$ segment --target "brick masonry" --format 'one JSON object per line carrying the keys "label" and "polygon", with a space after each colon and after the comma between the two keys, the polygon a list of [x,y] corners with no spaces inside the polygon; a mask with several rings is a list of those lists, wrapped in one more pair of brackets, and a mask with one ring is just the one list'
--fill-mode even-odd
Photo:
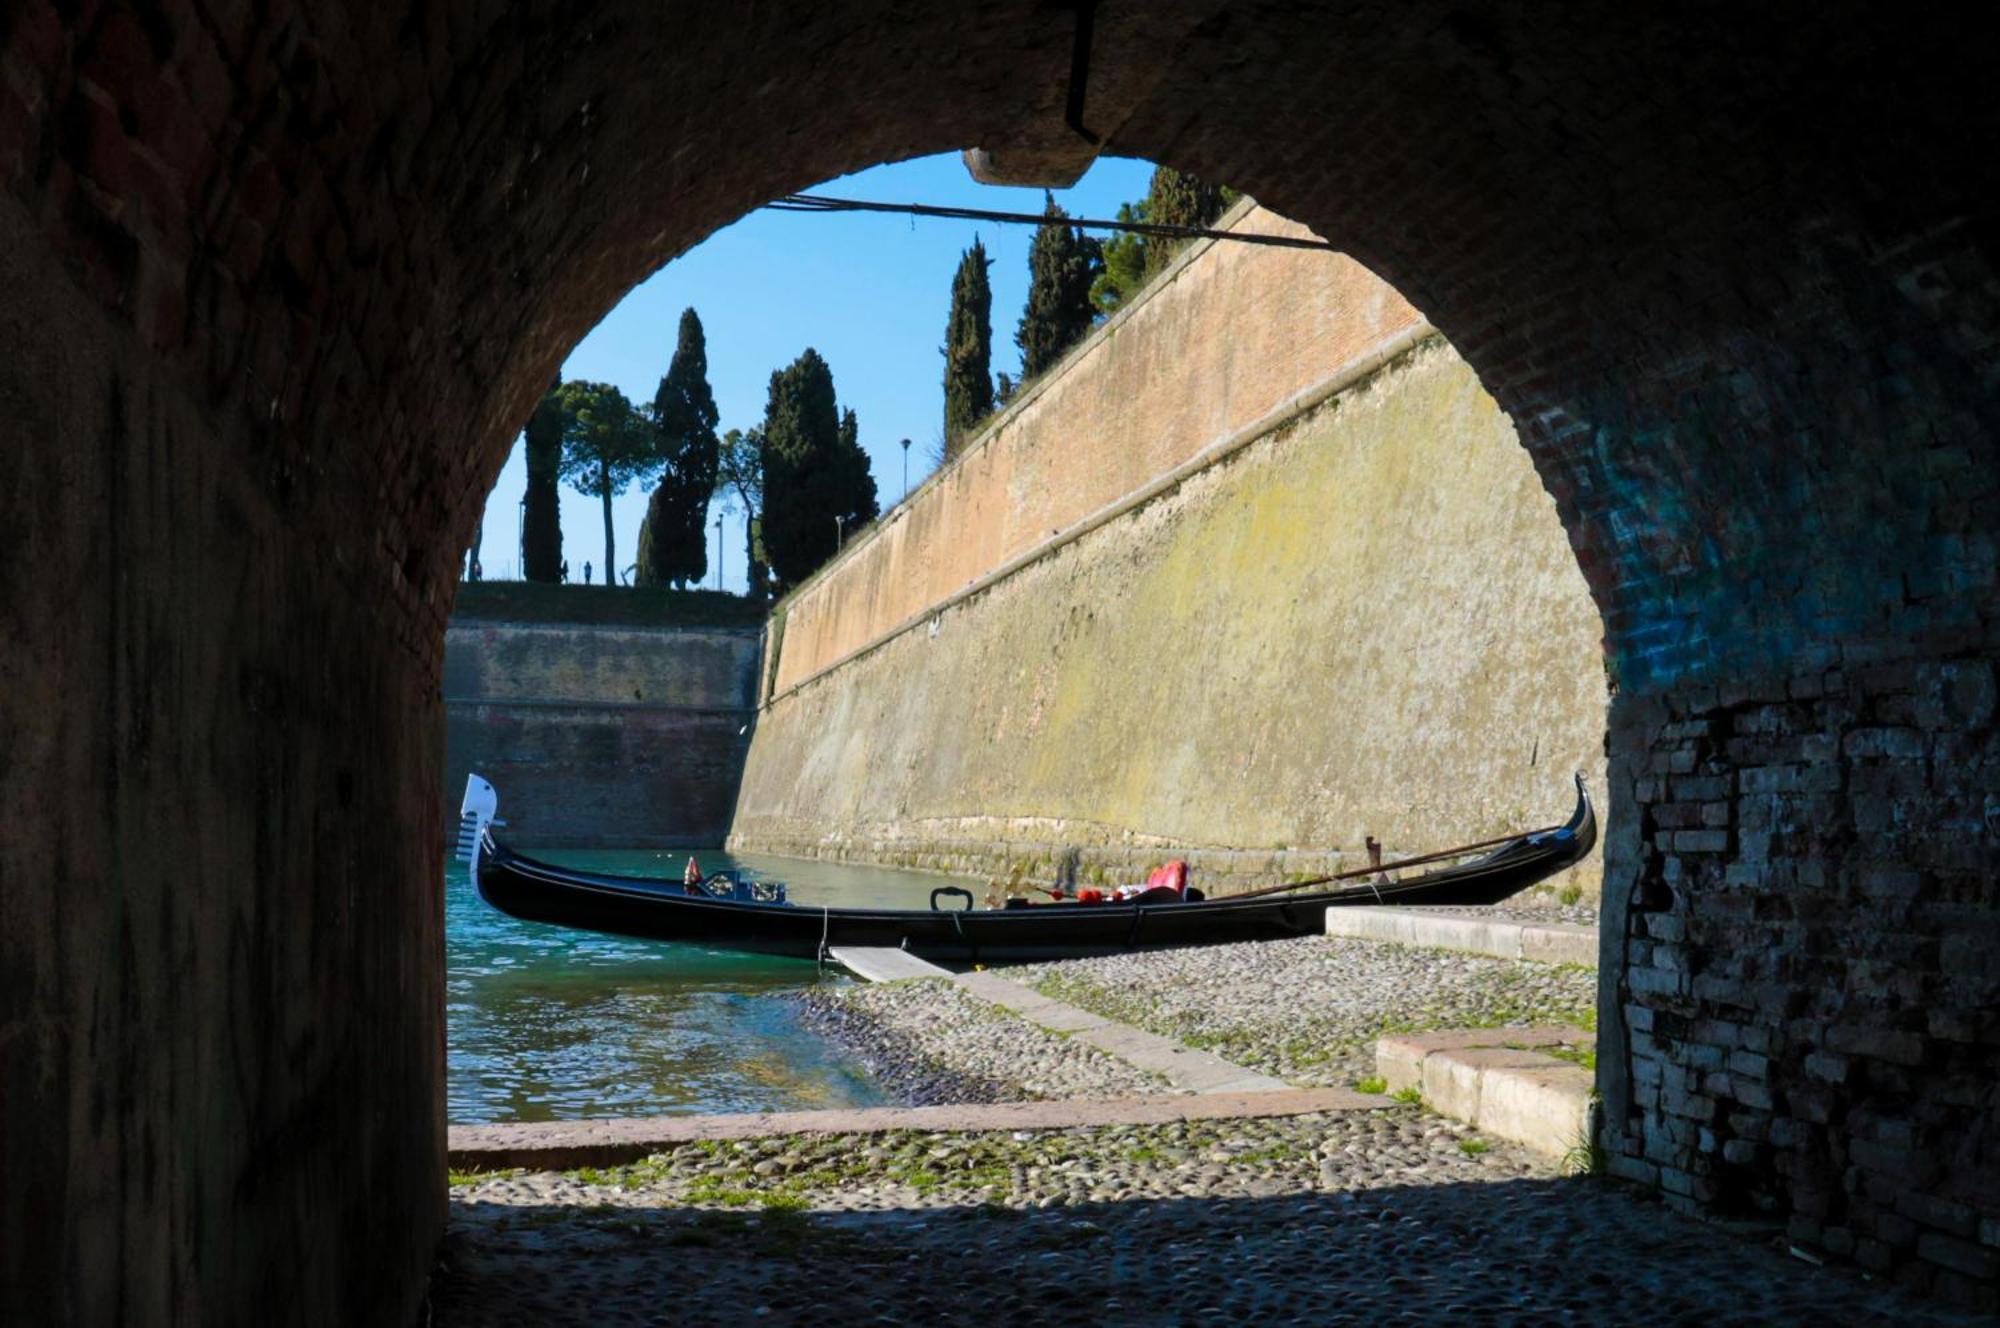
{"label": "brick masonry", "polygon": [[1995,1047],[2000,1045],[2000,919],[1993,902],[2000,806],[2000,748],[1992,651],[1972,649],[1942,657],[1885,658],[1877,651],[1792,675],[1782,690],[1695,686],[1620,707],[1618,722],[1634,758],[1613,763],[1614,839],[1607,842],[1607,871],[1632,883],[1602,941],[1621,974],[1600,996],[1623,1043],[1630,1081],[1605,1080],[1612,1171],[1660,1187],[1674,1206],[1780,1218],[1792,1239],[1955,1299],[1992,1307],[2000,1169],[1996,1154]]}
{"label": "brick masonry", "polygon": [[[1607,692],[1597,616],[1557,516],[1511,426],[1465,364],[1434,336],[1375,357],[1338,311],[1351,301],[1363,331],[1390,297],[1377,281],[1340,263],[1325,271],[1214,247],[1078,350],[1051,389],[1010,411],[975,449],[775,611],[779,678],[806,676],[762,708],[732,826],[732,847],[1047,881],[1072,850],[1083,882],[1135,881],[1167,857],[1186,857],[1210,892],[1324,875],[1365,863],[1369,837],[1397,857],[1560,822],[1572,805],[1577,771],[1602,803]],[[1319,404],[1208,439],[1194,429],[1192,402],[1305,397]],[[1082,510],[1116,513],[999,569],[967,565],[966,548],[1012,553],[995,532],[1048,530]],[[1331,364],[1306,349],[1268,365],[1256,347],[1331,319]],[[1595,854],[1547,887],[1596,896],[1601,871]],[[822,660],[832,618],[852,653],[813,673],[789,660]],[[1137,493],[1087,497],[1095,477],[1121,472]],[[974,593],[910,602],[961,584],[965,572],[986,573]],[[1135,428],[1157,423],[1170,437],[1141,450]],[[1142,450],[1173,466],[1163,477],[1135,469]],[[959,565],[953,579],[909,575],[934,563]],[[1156,393],[1124,391],[1139,374],[1161,385]]]}
{"label": "brick masonry", "polygon": [[485,775],[499,791],[510,842],[525,847],[714,847],[727,836],[754,715],[763,637],[758,628],[555,626],[454,619],[446,634],[444,677],[446,728],[443,806],[455,810],[469,770]]}
{"label": "brick masonry", "polygon": [[[441,658],[453,563],[512,436],[563,355],[640,276],[768,198],[880,160],[1047,137],[1063,103],[1072,32],[1062,9],[1033,3],[659,6],[646,0],[390,5],[17,0],[0,11],[0,671],[0,1233],[0,1300],[38,1322],[243,1322],[276,1305],[303,1322],[408,1322],[443,1217],[437,788]],[[1109,147],[1224,179],[1344,246],[1450,339],[1517,427],[1577,551],[1614,667],[1606,1038],[1626,1044],[1599,1063],[1627,1168],[1692,1204],[1764,1207],[1825,1246],[1949,1295],[1993,1304],[1994,1188],[1994,1104],[1992,726],[1962,700],[1918,711],[1947,673],[1995,658],[2000,295],[2000,119],[1986,54],[1957,7],[1785,4],[1655,9],[1165,0],[1100,6],[1092,71],[1113,89]]]}

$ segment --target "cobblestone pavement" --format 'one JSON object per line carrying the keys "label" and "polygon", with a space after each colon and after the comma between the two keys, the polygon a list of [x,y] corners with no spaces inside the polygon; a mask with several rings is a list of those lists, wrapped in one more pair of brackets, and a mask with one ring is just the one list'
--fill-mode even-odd
{"label": "cobblestone pavement", "polygon": [[1289,940],[1118,955],[1009,968],[1004,975],[1082,1008],[1215,1052],[1229,1061],[1305,1086],[1347,1086],[1374,1074],[1373,1040],[1383,1033],[1457,1027],[1568,1023],[1595,1028],[1596,975],[1592,970],[1498,959],[1342,937],[1303,937]]}
{"label": "cobblestone pavement", "polygon": [[1800,1323],[1950,1325],[1974,1323],[1844,1271],[1811,1267],[1754,1241],[1677,1216],[1606,1181],[1561,1178],[1532,1157],[1408,1105],[1285,1119],[980,1134],[845,1136],[686,1145],[632,1167],[603,1172],[499,1175],[453,1186],[449,1235],[428,1308],[440,1328],[533,1325],[1216,1323],[1387,1324],[1405,1323],[1751,1325]]}
{"label": "cobblestone pavement", "polygon": [[1164,1078],[1136,1068],[1085,1043],[1059,1036],[939,978],[901,981],[879,985],[809,988],[793,997],[803,1009],[806,1022],[858,1054],[884,1088],[908,1104],[997,1102],[1134,1095],[1172,1091]]}

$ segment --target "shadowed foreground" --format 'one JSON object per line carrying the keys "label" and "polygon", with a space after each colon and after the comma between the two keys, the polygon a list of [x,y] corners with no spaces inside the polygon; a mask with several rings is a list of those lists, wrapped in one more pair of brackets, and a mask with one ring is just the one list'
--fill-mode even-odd
{"label": "shadowed foreground", "polygon": [[1564,1323],[1763,1324],[1800,1322],[1950,1324],[1974,1321],[1847,1272],[1816,1268],[1720,1228],[1677,1216],[1613,1183],[1549,1177],[1546,1166],[1411,1107],[1251,1125],[1121,1128],[990,1135],[910,1135],[874,1146],[840,1139],[690,1145],[621,1172],[515,1175],[479,1181],[458,1197],[432,1299],[435,1324],[1035,1323],[1394,1322]]}

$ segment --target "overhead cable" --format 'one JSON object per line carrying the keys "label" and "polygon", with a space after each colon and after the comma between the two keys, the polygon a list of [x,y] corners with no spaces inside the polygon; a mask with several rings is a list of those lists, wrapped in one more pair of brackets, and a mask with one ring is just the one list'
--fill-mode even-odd
{"label": "overhead cable", "polygon": [[844,199],[794,193],[765,205],[767,209],[800,212],[868,212],[1039,226],[1052,221],[1081,229],[1126,232],[1173,239],[1204,239],[1290,248],[1336,252],[1335,246],[1323,239],[1249,233],[1135,221],[1120,221],[1069,217],[1052,218],[1040,213],[1003,212],[968,208]]}

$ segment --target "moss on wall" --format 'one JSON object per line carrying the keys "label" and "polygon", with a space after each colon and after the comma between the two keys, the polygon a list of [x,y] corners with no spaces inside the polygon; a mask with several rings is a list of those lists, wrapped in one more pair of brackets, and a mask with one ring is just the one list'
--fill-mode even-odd
{"label": "moss on wall", "polygon": [[[1214,869],[1278,878],[1376,836],[1393,850],[1418,850],[1560,818],[1578,768],[1602,791],[1605,700],[1598,619],[1552,506],[1508,422],[1455,353],[1435,342],[1285,428],[965,602],[775,702],[759,721],[731,836],[742,847],[886,860],[916,857],[979,873],[1075,844],[1115,872],[1171,851],[1204,850]],[[1568,883],[1595,890],[1594,861]]]}

